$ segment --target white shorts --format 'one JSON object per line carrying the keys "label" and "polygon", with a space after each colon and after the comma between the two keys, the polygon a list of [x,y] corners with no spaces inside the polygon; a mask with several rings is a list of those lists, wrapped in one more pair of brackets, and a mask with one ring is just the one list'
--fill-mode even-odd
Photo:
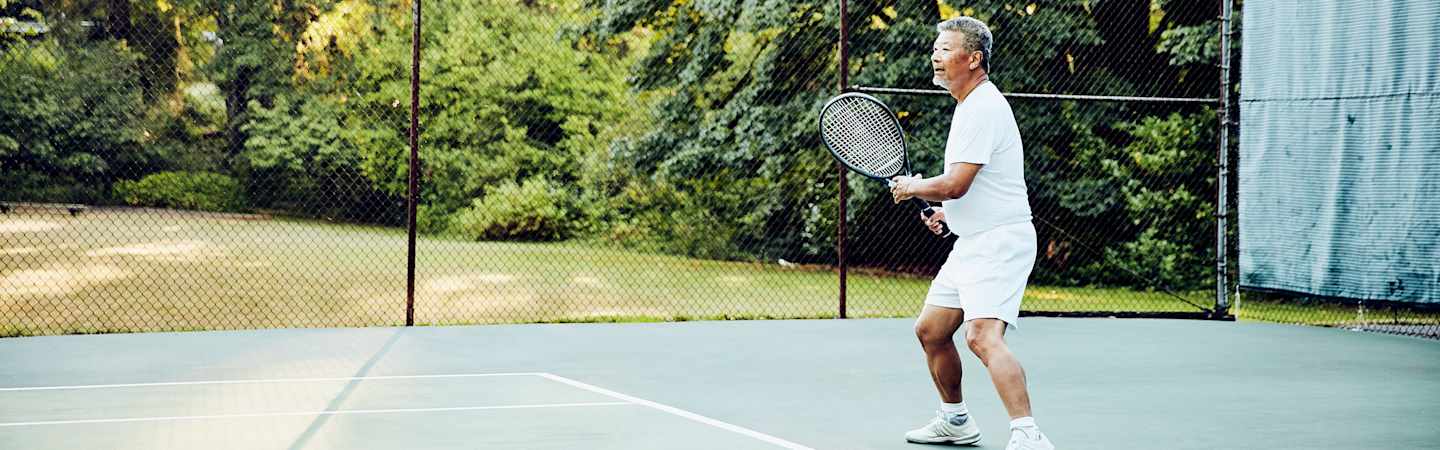
{"label": "white shorts", "polygon": [[1016,328],[1024,290],[1037,255],[1037,237],[1032,222],[1026,221],[997,227],[968,236],[959,237],[930,287],[925,303],[934,306],[963,309],[965,322],[980,318],[994,318],[1002,320],[1012,329]]}

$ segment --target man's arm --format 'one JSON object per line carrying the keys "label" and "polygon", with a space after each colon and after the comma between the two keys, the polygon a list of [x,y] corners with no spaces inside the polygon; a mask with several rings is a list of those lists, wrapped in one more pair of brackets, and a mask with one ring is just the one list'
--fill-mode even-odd
{"label": "man's arm", "polygon": [[946,174],[932,178],[908,177],[902,176],[893,178],[894,184],[891,189],[895,203],[915,197],[928,201],[942,201],[960,198],[967,193],[976,175],[983,165],[963,162],[951,163],[951,170]]}

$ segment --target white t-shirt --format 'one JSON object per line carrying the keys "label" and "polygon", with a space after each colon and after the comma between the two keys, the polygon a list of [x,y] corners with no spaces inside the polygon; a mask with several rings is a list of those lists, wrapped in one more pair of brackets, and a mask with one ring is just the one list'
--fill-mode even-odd
{"label": "white t-shirt", "polygon": [[1031,215],[1024,175],[1023,151],[1021,139],[1013,113],[1005,98],[993,83],[983,82],[956,106],[946,145],[944,162],[946,174],[950,172],[953,164],[964,162],[984,165],[976,175],[968,192],[960,198],[942,202],[948,227],[957,235],[964,236],[981,232],[1003,225],[1031,221]]}

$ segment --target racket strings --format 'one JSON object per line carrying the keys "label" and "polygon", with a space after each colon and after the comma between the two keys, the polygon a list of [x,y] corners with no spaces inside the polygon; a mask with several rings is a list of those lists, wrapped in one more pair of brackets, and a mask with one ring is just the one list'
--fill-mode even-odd
{"label": "racket strings", "polygon": [[904,164],[904,145],[902,132],[891,114],[880,105],[863,99],[842,99],[831,106],[822,122],[822,129],[828,142],[838,157],[854,168],[879,176],[886,177],[901,174]]}

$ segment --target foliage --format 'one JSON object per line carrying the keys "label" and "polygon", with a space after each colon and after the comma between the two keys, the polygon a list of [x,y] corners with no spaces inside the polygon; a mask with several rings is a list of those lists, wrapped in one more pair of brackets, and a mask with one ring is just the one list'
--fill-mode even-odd
{"label": "foliage", "polygon": [[10,198],[43,201],[94,202],[106,199],[109,183],[118,176],[153,163],[154,155],[139,144],[143,134],[137,126],[142,103],[140,93],[133,89],[136,79],[132,70],[137,56],[126,48],[113,42],[66,44],[50,40],[17,42],[0,50],[0,96],[0,189]]}
{"label": "foliage", "polygon": [[[519,3],[490,0],[428,3],[424,31],[420,122],[424,124],[420,145],[425,166],[422,201],[438,213],[456,210],[487,194],[494,187],[543,175],[556,184],[575,184],[582,174],[581,160],[599,160],[592,153],[604,151],[604,142],[627,131],[618,127],[637,111],[629,102],[619,58],[612,54],[575,48],[574,43],[559,38],[566,17],[576,20],[574,5],[533,2]],[[380,112],[376,114],[354,114],[355,128],[367,130],[356,135],[365,174],[383,191],[396,195],[405,193],[408,172],[407,159],[393,149],[404,147],[408,134],[409,74],[410,34],[391,30],[369,51],[357,51],[354,89],[360,93],[352,110]]]}
{"label": "foliage", "polygon": [[[816,110],[838,89],[836,2],[819,0],[696,1],[692,0],[438,0],[425,3],[419,111],[420,193],[417,222],[425,232],[457,232],[474,239],[592,239],[652,251],[731,260],[834,262],[837,218],[844,207],[850,265],[926,272],[943,258],[948,244],[927,234],[910,209],[892,204],[883,185],[853,175],[846,177],[847,203],[836,201],[842,178],[815,133]],[[0,39],[0,77],[21,82],[0,85],[0,183],[6,198],[103,202],[137,182],[111,183],[166,172],[212,172],[233,178],[251,207],[361,222],[402,224],[409,185],[411,2],[392,0],[299,0],[280,2],[228,2],[216,0],[34,2],[0,0],[0,17],[48,19],[49,33]],[[1214,115],[1203,107],[1011,98],[1025,144],[1028,183],[1043,250],[1034,278],[1043,282],[1197,288],[1208,280]],[[849,85],[929,88],[929,50],[936,21],[962,14],[985,20],[996,34],[991,79],[1005,92],[1210,97],[1216,85],[1213,7],[1193,2],[851,0],[849,4]],[[907,131],[916,173],[938,174],[954,100],[944,96],[887,96]]]}
{"label": "foliage", "polygon": [[396,201],[372,188],[362,173],[359,156],[352,144],[354,132],[344,125],[343,106],[332,102],[326,97],[315,96],[293,103],[286,95],[275,99],[274,106],[268,108],[255,101],[250,102],[250,121],[240,130],[248,136],[236,165],[246,174],[247,190],[253,205],[284,209],[307,211],[311,214],[364,221],[384,215],[387,211],[374,209],[381,205],[399,205]]}
{"label": "foliage", "polygon": [[1170,55],[1169,61],[1172,65],[1181,66],[1191,64],[1204,64],[1210,61],[1215,61],[1218,56],[1218,46],[1219,36],[1215,31],[1215,26],[1210,24],[1196,26],[1182,27],[1164,31],[1161,35],[1161,40],[1158,47],[1160,52]]}
{"label": "foliage", "polygon": [[[1213,112],[1208,110],[1191,115],[1172,114],[1163,118],[1147,116],[1140,121],[1122,124],[1121,128],[1133,138],[1115,159],[1107,159],[1104,165],[1120,186],[1126,215],[1141,232],[1135,240],[1106,250],[1104,262],[1155,276],[1162,286],[1199,287],[1213,276],[1214,251],[1208,244],[1213,240],[1213,203],[1209,198],[1213,187],[1211,155],[1214,146],[1206,125],[1216,122]],[[1161,180],[1160,183],[1143,183],[1138,180]]]}
{"label": "foliage", "polygon": [[[620,211],[609,236],[621,239],[654,231],[665,237],[664,227],[648,225],[658,214],[674,218],[673,228],[692,233],[662,247],[697,256],[743,259],[808,258],[792,250],[805,247],[811,259],[829,253],[828,230],[833,229],[834,214],[794,214],[790,205],[808,205],[811,209],[833,211],[835,182],[833,164],[819,147],[814,112],[835,80],[830,57],[833,16],[824,3],[765,1],[742,5],[676,1],[660,6],[643,2],[607,2],[587,36],[600,42],[612,42],[623,30],[646,29],[657,31],[648,51],[631,67],[635,89],[664,95],[649,113],[654,124],[643,136],[616,140],[612,148],[619,158],[632,164],[634,172],[652,178],[634,183],[621,199],[646,198],[656,209],[653,213],[633,207]],[[643,195],[635,188],[659,189],[665,194]]]}
{"label": "foliage", "polygon": [[129,205],[185,209],[205,211],[240,211],[244,204],[239,183],[231,177],[219,174],[204,172],[162,172],[147,176],[137,181],[120,181],[114,184],[115,193]]}
{"label": "foliage", "polygon": [[475,240],[540,240],[545,241],[562,239],[568,236],[571,230],[574,205],[569,204],[572,194],[544,177],[535,177],[518,185],[512,181],[507,181],[494,188],[483,198],[474,200],[471,206],[461,210],[452,217],[449,225],[451,233]]}

